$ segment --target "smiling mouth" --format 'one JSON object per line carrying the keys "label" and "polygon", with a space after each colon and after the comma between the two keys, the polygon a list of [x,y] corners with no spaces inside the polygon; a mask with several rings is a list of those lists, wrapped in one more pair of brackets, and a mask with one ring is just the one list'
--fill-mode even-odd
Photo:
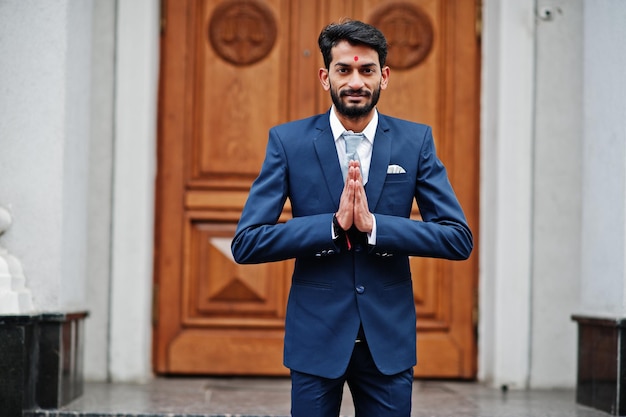
{"label": "smiling mouth", "polygon": [[343,91],[339,94],[343,97],[347,97],[351,98],[356,99],[363,97],[367,98],[368,97],[370,96],[370,93],[366,91],[362,91],[346,90],[348,91]]}

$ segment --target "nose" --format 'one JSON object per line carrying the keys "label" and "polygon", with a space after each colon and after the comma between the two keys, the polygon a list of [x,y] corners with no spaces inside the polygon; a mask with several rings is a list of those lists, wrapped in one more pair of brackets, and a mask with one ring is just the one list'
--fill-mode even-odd
{"label": "nose", "polygon": [[356,90],[360,90],[364,85],[361,75],[358,70],[354,70],[351,75],[350,79],[348,81],[348,85],[351,89]]}

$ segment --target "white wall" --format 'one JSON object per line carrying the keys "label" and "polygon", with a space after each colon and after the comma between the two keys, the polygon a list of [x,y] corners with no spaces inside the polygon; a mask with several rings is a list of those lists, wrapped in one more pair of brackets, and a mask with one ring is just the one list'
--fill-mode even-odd
{"label": "white wall", "polygon": [[156,172],[156,118],[159,64],[158,60],[160,11],[159,3],[151,0],[124,2],[96,0],[94,4],[93,41],[92,58],[94,62],[90,167],[88,273],[87,280],[90,317],[86,323],[85,376],[88,380],[143,381],[152,377],[151,356],[152,347],[151,330],[154,192]]}
{"label": "white wall", "polygon": [[85,378],[89,380],[107,380],[109,376],[109,328],[111,273],[111,248],[112,190],[114,135],[114,118],[115,56],[116,0],[94,0],[91,55],[92,59],[91,132],[89,160],[88,231],[86,281],[87,291],[86,298],[90,314],[85,324],[85,337],[84,366]]}
{"label": "white wall", "polygon": [[626,61],[626,2],[619,0],[603,0],[584,3],[585,20],[584,25],[584,115],[582,237],[582,261],[581,312],[599,315],[624,317],[626,310],[625,238],[626,234],[626,80],[625,71]]}
{"label": "white wall", "polygon": [[22,261],[27,285],[32,291],[35,308],[41,311],[73,310],[86,307],[84,294],[87,184],[86,180],[89,127],[90,63],[89,49],[91,34],[90,1],[75,2],[59,0],[52,2],[26,0],[0,2],[0,77],[2,88],[0,100],[0,203],[12,213],[13,225],[3,238],[4,246]]}
{"label": "white wall", "polygon": [[[623,69],[626,65],[626,2],[618,0],[587,1],[579,0],[543,0],[515,2],[489,0],[484,3],[482,140],[480,309],[479,378],[494,385],[538,388],[575,386],[578,333],[570,315],[578,313],[622,318],[626,312],[626,81]],[[551,19],[546,19],[545,10],[550,10]]]}
{"label": "white wall", "polygon": [[63,202],[62,251],[60,307],[64,309],[85,309],[85,287],[87,232],[88,153],[89,152],[91,87],[91,20],[92,1],[70,1],[68,4],[66,34],[67,49],[66,68],[64,81],[66,93],[65,108],[65,137],[63,163]]}
{"label": "white wall", "polygon": [[582,86],[583,76],[583,0],[539,0],[536,24],[536,54],[534,116],[532,262],[530,382],[530,387],[552,387],[573,386],[576,380],[577,352],[577,329],[570,316],[578,308],[580,283],[581,229],[581,175],[583,120]]}
{"label": "white wall", "polygon": [[118,1],[117,22],[115,108],[115,136],[113,188],[113,208],[110,325],[110,378],[115,381],[143,380],[151,376],[151,322],[154,233],[154,195],[156,172],[156,123],[159,62],[159,40],[160,8],[158,2],[150,0]]}
{"label": "white wall", "polygon": [[12,212],[13,224],[3,238],[3,246],[22,261],[27,285],[32,291],[35,308],[43,312],[88,309],[92,313],[86,323],[85,370],[87,379],[144,380],[151,377],[151,300],[157,91],[160,2],[149,0],[126,2],[72,0],[38,1],[0,1],[0,88],[0,204]]}
{"label": "white wall", "polygon": [[534,0],[508,1],[486,0],[483,9],[484,26],[482,50],[481,161],[480,267],[479,284],[480,310],[479,333],[479,379],[495,385],[507,385],[513,388],[526,386],[528,382],[530,330],[532,182],[532,137],[534,70]]}

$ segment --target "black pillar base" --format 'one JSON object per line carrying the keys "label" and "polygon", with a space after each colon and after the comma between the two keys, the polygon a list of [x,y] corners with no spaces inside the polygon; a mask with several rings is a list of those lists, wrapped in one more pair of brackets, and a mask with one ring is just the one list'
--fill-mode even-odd
{"label": "black pillar base", "polygon": [[21,417],[23,410],[38,408],[57,408],[68,403],[83,394],[83,323],[87,315],[86,311],[77,313],[49,313],[36,315],[0,316],[0,409],[6,417]]}
{"label": "black pillar base", "polygon": [[603,318],[575,315],[571,318],[578,323],[578,369],[576,395],[577,403],[607,412],[612,415],[626,416],[626,318]]}

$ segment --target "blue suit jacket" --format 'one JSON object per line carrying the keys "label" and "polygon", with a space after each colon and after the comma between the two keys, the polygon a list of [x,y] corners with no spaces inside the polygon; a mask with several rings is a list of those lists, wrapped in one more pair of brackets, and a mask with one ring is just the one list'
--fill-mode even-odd
{"label": "blue suit jacket", "polygon": [[[365,187],[370,211],[375,214],[377,226],[376,246],[358,243],[352,251],[343,250],[334,243],[331,234],[332,216],[337,211],[344,183],[327,113],[274,127],[270,131],[266,155],[260,174],[253,184],[238,225],[232,245],[233,258],[239,263],[261,263],[296,258],[285,322],[284,363],[289,369],[329,378],[338,378],[346,370],[361,323],[376,365],[382,373],[391,375],[408,369],[416,363],[415,312],[408,256],[436,257],[460,260],[469,257],[473,246],[472,237],[461,208],[448,180],[445,168],[436,155],[430,127],[381,115],[375,137],[368,182]],[[287,197],[291,203],[293,218],[284,223],[277,223]],[[417,201],[423,221],[409,220],[413,199]],[[388,167],[391,163],[403,167],[406,173],[387,174]]]}

